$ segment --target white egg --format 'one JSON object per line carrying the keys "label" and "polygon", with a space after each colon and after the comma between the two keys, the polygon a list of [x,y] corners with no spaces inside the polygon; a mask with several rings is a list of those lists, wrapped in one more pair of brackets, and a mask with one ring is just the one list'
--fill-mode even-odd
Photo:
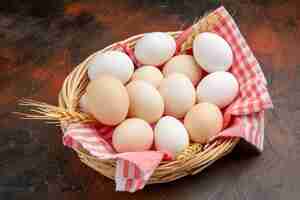
{"label": "white egg", "polygon": [[196,63],[194,58],[190,55],[179,55],[170,59],[165,65],[163,69],[163,73],[165,76],[169,75],[173,73],[181,73],[185,75],[192,81],[193,85],[196,85],[199,81],[201,79],[202,71],[199,65]]}
{"label": "white egg", "polygon": [[116,127],[113,133],[112,140],[113,145],[117,152],[131,152],[144,151],[150,149],[153,143],[154,134],[153,133],[152,127],[145,121],[141,119],[135,118],[129,118],[131,119],[127,119],[120,124]]}
{"label": "white egg", "polygon": [[131,77],[134,71],[134,65],[130,58],[124,53],[119,51],[109,51],[102,53],[98,53],[87,62],[88,72],[88,77],[92,80],[93,80],[99,76],[99,75],[104,74],[110,75],[120,80],[123,84],[127,82]]}
{"label": "white egg", "polygon": [[173,158],[174,157],[179,153],[189,146],[189,136],[184,126],[180,121],[173,117],[169,116],[165,116],[158,121],[154,129],[154,137],[155,145],[156,149],[162,151],[166,151],[172,154]]}
{"label": "white egg", "polygon": [[139,68],[133,73],[132,78],[132,80],[142,80],[147,82],[151,84],[155,87],[157,88],[158,87],[160,83],[163,78],[163,74],[161,72],[157,67],[151,66],[144,66]]}
{"label": "white egg", "polygon": [[220,107],[221,108],[223,108],[231,103],[235,98],[238,94],[239,90],[239,86],[238,82],[235,77],[231,73],[222,71],[218,71],[220,72],[215,72],[208,75],[201,80],[197,87],[197,96],[198,102],[209,102],[214,104]]}
{"label": "white egg", "polygon": [[231,48],[229,44],[221,37],[216,34],[208,32],[204,32],[197,35],[193,42],[193,54],[198,64],[205,70],[210,73],[212,72],[219,71],[227,71],[231,66],[233,62],[233,53]]}
{"label": "white egg", "polygon": [[182,118],[195,103],[196,101],[196,94],[195,89],[192,83],[185,75],[177,73],[173,73],[162,80],[161,85],[160,83],[159,91],[162,96],[164,100],[165,108],[165,114],[168,115],[178,118]]}
{"label": "white egg", "polygon": [[87,106],[87,95],[85,94],[83,94],[80,99],[79,102],[79,107],[81,111],[88,113],[89,112]]}
{"label": "white egg", "polygon": [[176,50],[176,43],[173,37],[166,33],[158,32],[154,32],[150,33],[146,33],[142,38],[138,40],[135,46],[134,53],[137,60],[143,64],[148,65],[158,65],[163,63],[170,59],[174,54]]}

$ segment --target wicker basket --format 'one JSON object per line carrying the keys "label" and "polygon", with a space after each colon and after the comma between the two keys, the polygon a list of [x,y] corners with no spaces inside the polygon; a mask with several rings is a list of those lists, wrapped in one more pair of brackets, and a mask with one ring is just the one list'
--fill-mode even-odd
{"label": "wicker basket", "polygon": [[[62,126],[66,126],[70,123],[78,122],[85,123],[96,120],[93,117],[79,110],[78,106],[80,98],[88,83],[86,62],[96,54],[93,54],[80,64],[69,74],[65,80],[59,95],[59,107],[52,106],[39,102],[27,101],[22,104],[29,105],[36,107],[32,111],[40,115],[26,115],[26,118],[58,120]],[[169,182],[188,175],[193,175],[201,171],[216,161],[230,152],[238,142],[239,138],[226,138],[222,139],[219,139],[207,145],[203,148],[199,148],[199,145],[192,144],[173,161],[163,161],[149,179],[148,184]],[[195,36],[200,32],[209,31],[218,18],[213,13],[201,19],[196,23],[186,32],[179,31],[175,32],[169,32],[170,35],[177,39],[177,44],[180,44],[180,52],[183,52],[190,47]],[[81,161],[98,172],[109,178],[114,179],[116,164],[116,160],[101,160],[91,155],[83,149],[75,149]],[[120,48],[120,44],[125,45],[130,48],[133,48],[137,40],[143,36],[143,33],[129,38],[123,41],[115,43],[107,47],[99,52],[103,52],[114,49]]]}

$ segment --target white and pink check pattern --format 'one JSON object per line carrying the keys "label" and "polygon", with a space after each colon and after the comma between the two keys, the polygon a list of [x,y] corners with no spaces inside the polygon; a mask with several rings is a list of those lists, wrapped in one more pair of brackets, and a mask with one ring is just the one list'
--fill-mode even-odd
{"label": "white and pink check pattern", "polygon": [[[242,128],[238,136],[244,139],[261,151],[263,150],[264,126],[264,110],[273,107],[272,102],[267,89],[267,81],[257,60],[240,32],[238,27],[233,19],[224,7],[221,7],[214,12],[218,16],[219,20],[214,27],[213,31],[225,39],[230,45],[234,53],[234,62],[230,71],[234,74],[238,81],[240,86],[240,93],[238,97],[225,111],[225,121],[232,115],[239,119]],[[219,135],[223,135],[222,131]]]}
{"label": "white and pink check pattern", "polygon": [[[231,72],[236,76],[240,86],[240,91],[239,95],[236,99],[225,111],[224,117],[225,121],[224,125],[226,128],[216,137],[240,137],[261,151],[263,150],[264,128],[264,110],[273,107],[268,91],[266,87],[267,83],[263,73],[259,64],[240,32],[238,27],[231,16],[223,6],[213,12],[218,16],[219,20],[215,25],[212,31],[225,39],[231,46],[234,53],[234,62],[231,68]],[[77,148],[80,146],[86,149],[91,154],[100,159],[116,159],[117,163],[115,178],[116,186],[116,191],[124,191],[133,192],[143,188],[156,168],[164,157],[166,153],[155,151],[136,152],[120,153],[116,153],[111,146],[110,142],[113,128],[99,127],[92,125],[73,124],[65,129],[63,140],[64,144],[72,148]],[[134,55],[130,54],[131,58]]]}

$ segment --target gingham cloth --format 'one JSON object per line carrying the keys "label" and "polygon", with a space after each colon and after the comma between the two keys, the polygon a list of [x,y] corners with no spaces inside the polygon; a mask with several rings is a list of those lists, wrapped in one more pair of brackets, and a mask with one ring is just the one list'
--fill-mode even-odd
{"label": "gingham cloth", "polygon": [[[266,87],[267,83],[260,66],[239,30],[233,19],[223,6],[214,11],[219,18],[212,31],[225,39],[230,45],[234,53],[234,62],[231,68],[231,72],[236,76],[240,86],[240,91],[239,95],[236,99],[224,112],[224,126],[226,127],[215,139],[219,137],[240,137],[261,151],[263,150],[264,128],[264,110],[273,107],[269,94]],[[91,154],[100,159],[116,159],[117,163],[115,175],[116,191],[123,191],[134,192],[144,187],[150,177],[165,155],[163,152],[153,151],[138,152],[116,153],[111,146],[111,138],[113,127],[99,127],[90,124],[88,125],[76,124],[65,128],[63,140],[64,144],[72,148],[76,148],[83,147]],[[134,60],[132,52],[129,52],[129,56]],[[128,48],[123,49],[128,53]]]}

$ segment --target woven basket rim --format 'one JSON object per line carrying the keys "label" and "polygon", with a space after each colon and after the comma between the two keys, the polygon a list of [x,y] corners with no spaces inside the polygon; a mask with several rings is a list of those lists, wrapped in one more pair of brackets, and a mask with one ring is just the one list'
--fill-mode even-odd
{"label": "woven basket rim", "polygon": [[[176,160],[167,162],[163,162],[159,165],[150,178],[148,184],[168,182],[178,179],[187,175],[192,175],[199,172],[230,152],[238,142],[240,138],[221,138],[223,139],[218,139],[208,146],[206,149],[195,154],[191,158],[184,160]],[[73,69],[73,70],[67,77],[59,94],[59,106],[71,110],[78,112],[78,103],[82,92],[76,92],[81,82],[86,82],[85,86],[80,89],[84,89],[87,84],[87,72],[86,63],[94,56],[99,53],[100,53],[117,48],[119,44],[126,44],[132,48],[136,41],[145,34],[137,34],[122,41],[116,42],[94,53]],[[116,165],[115,160],[111,159],[105,160],[101,160],[91,155],[82,149],[75,149],[81,161],[98,172],[109,178],[114,179]],[[166,32],[176,38],[183,31],[176,31],[174,32]]]}

